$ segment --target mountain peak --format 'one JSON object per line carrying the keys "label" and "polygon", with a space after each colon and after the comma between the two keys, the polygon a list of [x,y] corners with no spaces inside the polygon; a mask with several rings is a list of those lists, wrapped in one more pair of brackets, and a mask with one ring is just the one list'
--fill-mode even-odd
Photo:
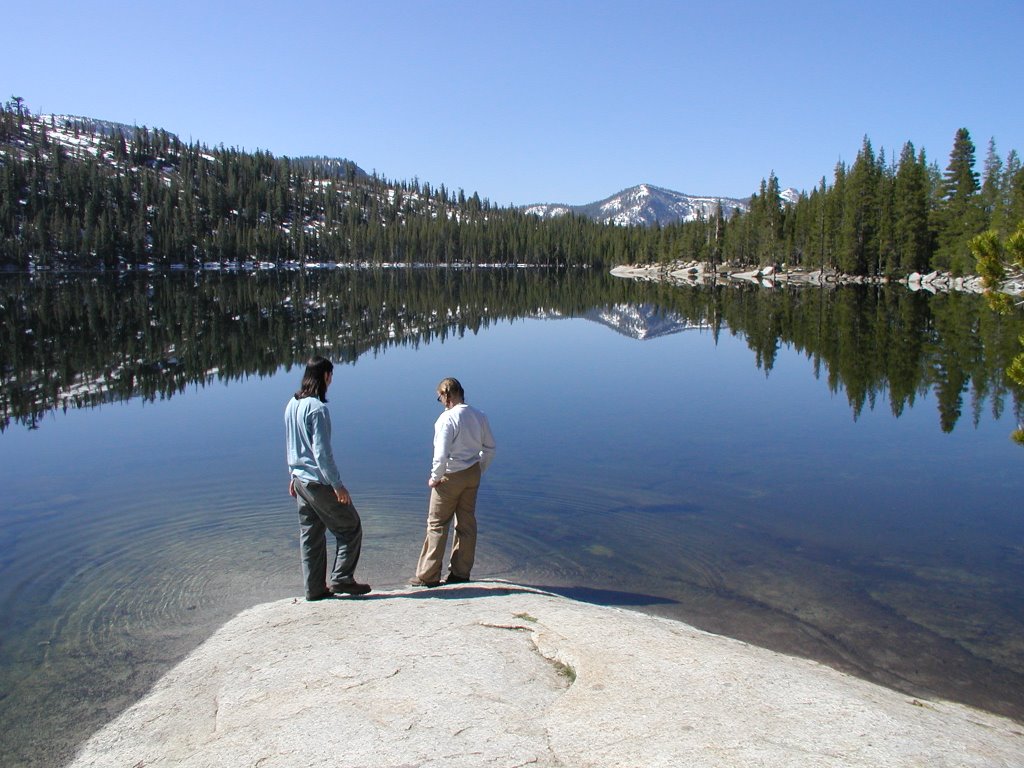
{"label": "mountain peak", "polygon": [[[726,219],[736,212],[746,212],[749,208],[749,198],[741,199],[720,196],[692,195],[667,189],[650,183],[641,183],[598,201],[585,205],[573,206],[561,204],[536,204],[522,207],[525,213],[537,215],[543,218],[553,218],[573,213],[604,223],[626,226],[649,226],[691,221],[714,216],[719,204]],[[798,196],[797,190],[785,189],[780,196],[784,204],[794,203]]]}

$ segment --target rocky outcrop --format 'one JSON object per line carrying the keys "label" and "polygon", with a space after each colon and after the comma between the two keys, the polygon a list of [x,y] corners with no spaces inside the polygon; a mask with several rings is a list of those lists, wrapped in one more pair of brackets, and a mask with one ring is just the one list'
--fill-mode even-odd
{"label": "rocky outcrop", "polygon": [[258,606],[237,616],[161,680],[149,695],[85,743],[72,766],[341,766],[479,768],[483,766],[871,766],[1019,766],[1024,758],[1024,727],[1012,721],[952,703],[917,699],[856,679],[816,663],[771,652],[669,620],[618,609],[589,605],[508,583],[484,582],[422,590],[407,589],[313,603],[291,600]]}
{"label": "rocky outcrop", "polygon": [[[765,266],[752,268],[727,265],[712,266],[702,262],[674,262],[670,264],[636,265],[622,265],[612,268],[611,274],[618,277],[692,285],[700,285],[718,282],[752,283],[768,287],[788,285],[904,284],[911,290],[924,290],[934,293],[950,291],[967,292],[980,294],[986,292],[981,278],[977,276],[955,276],[949,273],[935,271],[925,274],[915,272],[902,279],[846,275],[830,269],[810,270],[799,268]],[[1024,276],[1013,276],[1000,286],[1000,292],[1015,296],[1024,295]]]}

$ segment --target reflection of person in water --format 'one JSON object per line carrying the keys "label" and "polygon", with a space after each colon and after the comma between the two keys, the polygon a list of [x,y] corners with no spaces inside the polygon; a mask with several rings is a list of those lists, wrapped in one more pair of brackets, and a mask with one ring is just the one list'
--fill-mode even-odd
{"label": "reflection of person in water", "polygon": [[438,383],[438,399],[446,409],[435,422],[433,459],[428,485],[431,489],[427,523],[427,532],[412,585],[432,587],[439,584],[450,523],[454,517],[455,526],[447,584],[468,582],[474,562],[477,532],[475,506],[481,477],[493,459],[496,446],[486,414],[464,403],[464,390],[457,379],[447,378]]}
{"label": "reflection of person in water", "polygon": [[[331,422],[325,396],[333,377],[333,363],[321,357],[314,357],[308,362],[299,390],[286,406],[285,417],[287,460],[290,472],[289,494],[296,498],[300,524],[300,549],[306,600],[319,600],[340,593],[358,595],[369,593],[371,586],[355,582],[354,573],[360,557],[362,535],[361,520],[336,466],[331,446]],[[326,530],[336,537],[336,554],[330,585],[326,583]]]}

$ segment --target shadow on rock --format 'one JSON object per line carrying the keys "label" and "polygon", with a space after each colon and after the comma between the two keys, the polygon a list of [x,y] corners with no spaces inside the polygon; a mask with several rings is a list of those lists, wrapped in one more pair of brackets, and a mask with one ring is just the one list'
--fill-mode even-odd
{"label": "shadow on rock", "polygon": [[578,602],[604,606],[642,606],[678,604],[676,600],[660,596],[579,586],[559,586],[516,584],[493,580],[482,581],[452,585],[441,585],[432,588],[412,587],[399,591],[387,591],[344,599],[365,601],[399,599],[462,599],[478,597],[493,597],[529,593],[545,593],[569,598]]}
{"label": "shadow on rock", "polygon": [[537,588],[525,585],[506,584],[501,582],[487,581],[463,583],[456,585],[441,585],[433,588],[415,587],[409,587],[407,591],[373,593],[355,598],[359,600],[409,599],[424,599],[428,598],[443,599],[462,599],[476,597],[492,597],[546,591],[542,588]]}
{"label": "shadow on rock", "polygon": [[609,606],[636,606],[678,604],[677,600],[660,596],[614,590],[600,589],[578,586],[558,586],[524,585],[536,590],[563,596],[577,601],[596,605]]}

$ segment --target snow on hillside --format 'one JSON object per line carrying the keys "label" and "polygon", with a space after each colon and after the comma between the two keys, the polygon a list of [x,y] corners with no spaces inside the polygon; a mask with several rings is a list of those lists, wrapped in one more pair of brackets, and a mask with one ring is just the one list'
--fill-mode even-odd
{"label": "snow on hillside", "polygon": [[[719,204],[726,219],[736,212],[747,212],[750,200],[724,197],[690,195],[647,184],[641,184],[589,205],[571,206],[560,204],[537,204],[523,207],[524,212],[546,218],[552,218],[574,213],[605,223],[627,226],[645,226],[693,221],[714,216]],[[792,189],[786,189],[780,195],[784,204],[791,204],[798,199],[799,193]]]}
{"label": "snow on hillside", "polygon": [[[687,194],[648,184],[640,184],[599,201],[585,205],[537,204],[522,207],[523,212],[548,219],[573,213],[604,223],[625,226],[641,226],[662,225],[712,218],[719,206],[726,218],[749,209],[749,199]],[[72,156],[99,155],[104,154],[105,138],[119,134],[130,140],[137,128],[123,124],[83,117],[56,114],[36,116],[35,120],[44,126],[50,139],[63,146]],[[320,157],[293,158],[294,163],[307,168],[322,183],[351,174],[360,179],[366,178],[365,171],[346,159]],[[788,188],[779,193],[783,204],[794,204],[800,196],[797,190]],[[408,200],[414,204],[418,196],[413,193]],[[209,160],[214,159],[209,155],[203,155]]]}
{"label": "snow on hillside", "polygon": [[639,340],[646,340],[674,334],[687,330],[700,330],[710,328],[705,324],[695,324],[673,312],[665,312],[656,306],[648,304],[635,305],[617,304],[612,306],[600,307],[585,312],[582,317],[610,328],[627,337]]}

